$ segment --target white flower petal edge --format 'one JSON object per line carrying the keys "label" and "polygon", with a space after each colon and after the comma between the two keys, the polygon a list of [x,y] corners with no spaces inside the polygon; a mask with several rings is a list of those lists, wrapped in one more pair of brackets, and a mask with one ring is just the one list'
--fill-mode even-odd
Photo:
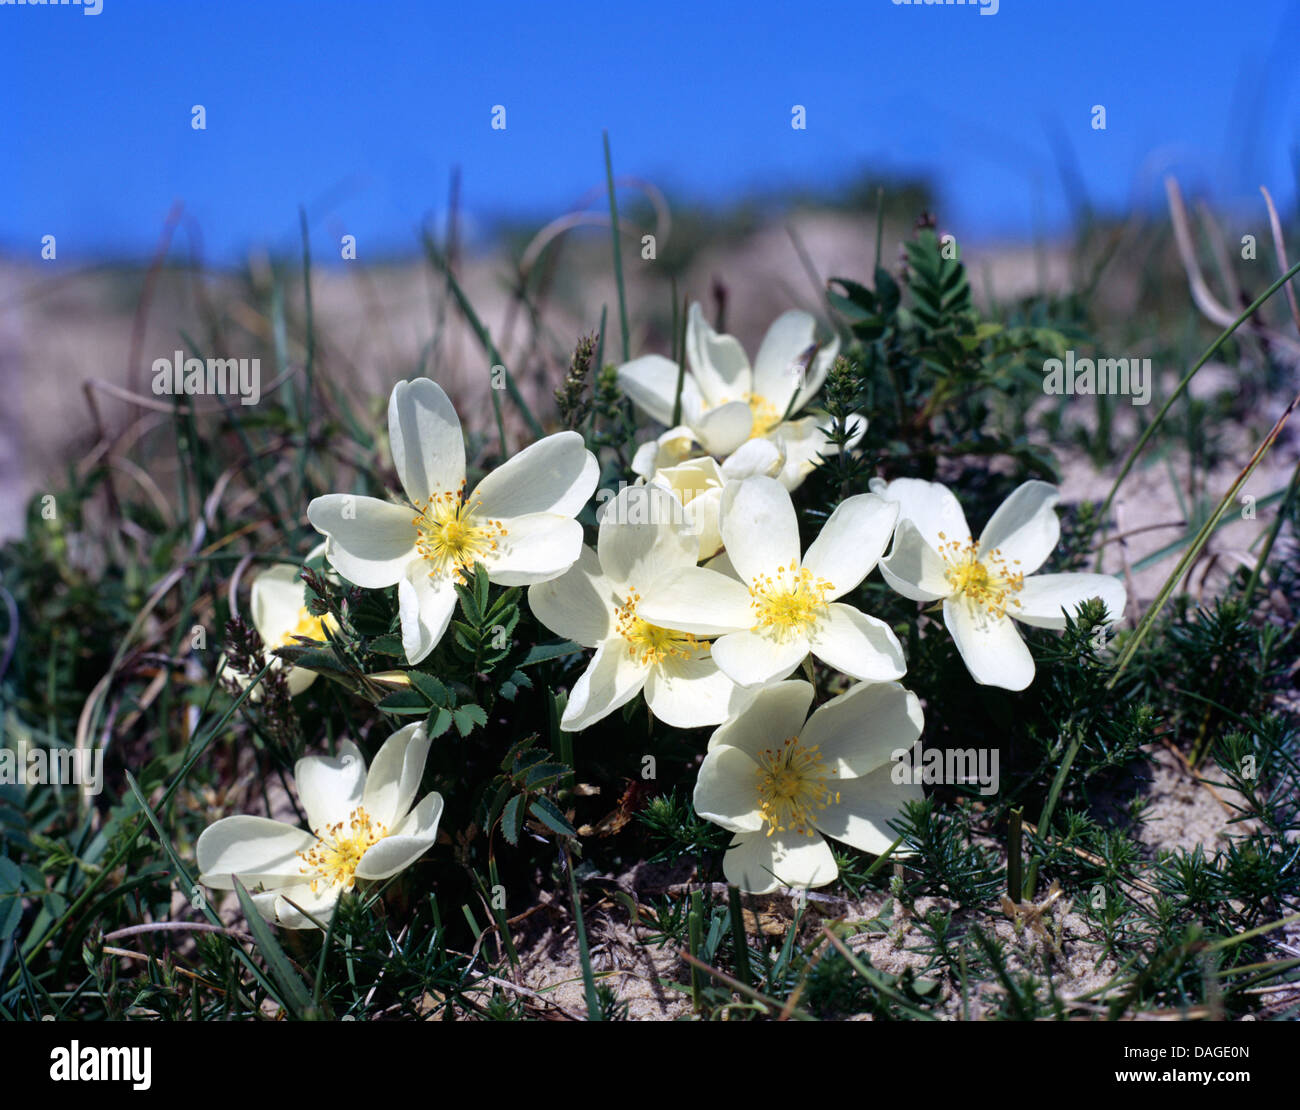
{"label": "white flower petal edge", "polygon": [[466,497],[464,443],[459,420],[443,389],[428,378],[399,382],[390,397],[388,420],[392,455],[409,507],[360,496],[335,494],[315,498],[307,508],[308,520],[327,538],[326,555],[332,567],[350,581],[370,590],[398,586],[402,637],[409,664],[418,664],[435,648],[447,629],[455,603],[454,587],[478,562],[484,565],[491,581],[504,585],[530,585],[560,576],[578,559],[582,546],[582,530],[573,519],[594,492],[600,467],[576,432],[563,432],[540,439],[492,472]]}
{"label": "white flower petal edge", "polygon": [[1035,677],[1035,663],[1012,620],[1056,630],[1089,598],[1101,598],[1111,621],[1122,620],[1127,601],[1123,582],[1110,575],[1080,573],[1035,575],[1059,542],[1060,526],[1055,510],[1060,491],[1048,483],[1030,480],[1016,489],[993,514],[978,542],[973,540],[960,506],[946,486],[913,479],[898,479],[888,484],[873,480],[872,491],[900,505],[900,516],[891,550],[880,563],[882,574],[895,591],[919,602],[942,601],[945,622],[970,673],[977,683],[1017,691],[1027,688]]}
{"label": "white flower petal edge", "polygon": [[765,894],[781,885],[793,887],[822,886],[839,875],[825,835],[879,855],[897,838],[888,825],[902,816],[904,805],[923,796],[919,785],[893,782],[893,758],[900,751],[909,752],[920,736],[924,721],[917,697],[897,684],[857,685],[804,718],[813,693],[810,684],[788,680],[758,691],[738,715],[714,733],[697,779],[692,803],[699,815],[736,835],[722,862],[727,879],[748,891]]}
{"label": "white flower petal edge", "polygon": [[278,821],[252,816],[233,816],[217,821],[202,832],[195,847],[201,882],[216,889],[233,889],[236,878],[253,893],[255,904],[267,919],[288,928],[311,928],[330,919],[340,896],[354,887],[356,881],[387,878],[410,865],[434,843],[443,806],[443,797],[434,791],[412,807],[422,776],[430,744],[422,722],[400,729],[383,743],[367,773],[359,748],[345,740],[337,757],[307,756],[294,769],[300,800],[313,826],[312,833]]}

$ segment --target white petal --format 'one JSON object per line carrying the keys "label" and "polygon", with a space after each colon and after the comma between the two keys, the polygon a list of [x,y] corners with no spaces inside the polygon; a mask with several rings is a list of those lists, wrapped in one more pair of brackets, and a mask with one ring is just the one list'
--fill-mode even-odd
{"label": "white petal", "polygon": [[840,503],[826,522],[817,538],[804,555],[803,566],[815,575],[832,583],[826,595],[828,600],[833,600],[856,588],[875,566],[890,541],[898,515],[898,505],[869,493],[852,496]]}
{"label": "white petal", "polygon": [[612,586],[601,573],[598,557],[591,548],[584,546],[577,563],[560,577],[528,587],[528,603],[537,620],[556,635],[572,640],[588,648],[594,648],[610,635],[614,604]]}
{"label": "white petal", "polygon": [[1034,660],[1010,618],[996,618],[960,599],[944,601],[944,620],[969,671],[977,683],[1016,691],[1025,689],[1033,680],[1035,673]]}
{"label": "white petal", "polygon": [[736,579],[706,568],[687,567],[671,571],[659,577],[647,587],[637,606],[637,615],[655,626],[706,636],[749,629],[754,621],[749,590]]}
{"label": "white petal", "polygon": [[416,722],[394,732],[380,748],[370,766],[364,786],[363,803],[368,815],[391,831],[406,816],[419,788],[431,742],[423,722]]}
{"label": "white petal", "polygon": [[980,538],[978,557],[983,559],[986,554],[996,552],[1012,571],[1027,575],[1033,574],[1048,558],[1059,542],[1060,524],[1055,509],[1060,490],[1046,482],[1029,481],[1017,488],[992,515]]}
{"label": "white petal", "polygon": [[347,822],[353,811],[361,804],[366,780],[366,763],[358,747],[350,739],[340,743],[338,756],[308,756],[297,761],[294,775],[300,802],[312,831],[319,835],[329,826],[338,822]]}
{"label": "white petal", "polygon": [[778,477],[786,460],[782,442],[776,438],[759,437],[747,440],[721,463],[722,476],[728,481],[739,480],[755,476]]}
{"label": "white petal", "polygon": [[752,583],[755,578],[775,574],[778,567],[798,568],[801,550],[796,515],[789,493],[778,481],[763,477],[752,477],[725,487],[720,512],[720,531],[733,565],[746,583]]}
{"label": "white petal", "polygon": [[693,796],[693,806],[699,816],[733,833],[747,833],[762,830],[764,825],[758,806],[759,802],[758,785],[760,768],[750,756],[740,749],[725,745],[709,749],[699,770]]}
{"label": "white petal", "polygon": [[[921,734],[924,718],[917,696],[896,683],[861,683],[816,709],[800,733],[801,745],[817,746],[828,770],[834,770],[841,780],[869,774],[880,767],[890,765],[893,753],[900,749],[910,750]],[[823,828],[820,814],[816,822]]]}
{"label": "white petal", "polygon": [[386,588],[400,581],[409,562],[416,557],[415,547],[418,536],[412,509],[368,497],[345,494],[330,494],[313,499],[307,509],[308,520],[316,530],[328,537],[327,558],[334,569],[351,582],[368,589]]}
{"label": "white petal", "polygon": [[734,451],[749,438],[752,428],[753,413],[746,401],[730,401],[706,410],[692,421],[692,429],[705,449],[713,455],[725,455]]}
{"label": "white petal", "polygon": [[714,732],[710,738],[709,750],[721,745],[739,748],[756,761],[766,750],[776,748],[788,739],[799,735],[804,726],[814,692],[810,684],[799,679],[771,684],[757,691],[737,715]]}
{"label": "white petal", "polygon": [[317,676],[316,672],[302,667],[289,667],[286,676],[287,687],[290,696],[295,697],[313,684]]}
{"label": "white petal", "polygon": [[952,587],[945,577],[946,564],[941,556],[924,539],[912,520],[900,520],[895,530],[893,544],[889,554],[879,563],[882,575],[891,588],[905,597],[915,601],[935,601],[952,593]]}
{"label": "white petal", "polygon": [[[314,893],[309,884],[301,884],[274,891],[274,912],[276,922],[283,927],[294,929],[307,929],[318,928],[316,922],[303,914],[309,914],[327,926],[332,917],[343,888],[336,884],[328,885],[321,883]],[[290,900],[302,909],[303,913],[290,904]],[[264,913],[260,904],[259,911]]]}
{"label": "white petal", "polygon": [[599,473],[598,462],[577,432],[565,431],[544,438],[526,448],[484,477],[468,500],[472,504],[481,504],[481,514],[494,519],[514,518],[537,513],[550,513],[573,517],[579,513],[595,490]]}
{"label": "white petal", "polygon": [[809,649],[823,662],[853,678],[873,682],[888,682],[902,677],[906,670],[905,658],[896,636],[886,623],[843,603],[835,603],[828,606],[826,616],[815,625],[808,638]]}
{"label": "white petal", "polygon": [[885,488],[875,490],[887,500],[899,501],[900,507],[899,521],[910,520],[930,547],[937,551],[946,543],[956,542],[964,544],[971,539],[971,533],[963,511],[955,496],[942,484],[907,478],[900,478],[890,482]]}
{"label": "white petal", "polygon": [[550,580],[564,573],[578,561],[583,547],[582,526],[570,517],[551,513],[538,513],[505,520],[506,534],[500,539],[498,548],[484,559],[490,581],[507,586],[522,586]]}
{"label": "white petal", "polygon": [[233,889],[232,876],[238,876],[245,887],[279,885],[300,880],[303,861],[296,853],[309,850],[317,839],[305,830],[275,820],[247,815],[237,815],[222,819],[207,827],[200,835],[196,844],[196,854],[201,883],[219,889]]}
{"label": "white petal", "polygon": [[443,797],[436,792],[426,795],[390,834],[369,848],[358,863],[355,874],[358,879],[379,880],[388,878],[409,866],[434,844],[444,805]]}
{"label": "white petal", "polygon": [[[624,364],[618,368],[617,375],[620,388],[632,402],[659,423],[669,426],[673,425],[673,410],[677,395],[679,372],[679,366],[661,355],[647,355]],[[690,374],[684,374],[682,384],[682,418],[688,420],[697,415],[703,408],[698,386]]]}
{"label": "white petal", "polygon": [[889,821],[902,821],[904,804],[910,801],[920,801],[923,797],[922,786],[909,781],[894,783],[892,776],[895,765],[891,762],[864,776],[845,780],[839,784],[839,803],[817,813],[817,828],[824,834],[858,849],[877,855],[882,854],[899,836],[889,828]]}
{"label": "white petal", "polygon": [[458,492],[465,477],[464,441],[459,420],[453,406],[443,389],[427,377],[398,382],[390,396],[388,415],[390,447],[395,469],[409,500],[424,502],[435,492]]}
{"label": "white petal", "polygon": [[794,887],[809,887],[826,885],[838,878],[838,869],[828,845],[821,835],[803,836],[793,833],[766,835],[760,832],[738,835],[724,857],[723,870],[728,881],[751,893],[767,893],[782,885]]}
{"label": "white petal", "polygon": [[699,538],[686,524],[686,512],[681,502],[662,486],[651,484],[625,487],[601,508],[597,547],[602,572],[616,588],[631,586],[643,591],[665,572],[683,567],[694,567],[699,555]]}
{"label": "white petal", "polygon": [[424,560],[416,560],[410,564],[406,574],[398,583],[399,613],[403,645],[409,664],[416,665],[429,655],[445,633],[456,605],[457,598],[452,581],[447,575],[434,580],[428,574]]}
{"label": "white petal", "polygon": [[790,310],[778,317],[768,329],[755,358],[753,372],[753,392],[767,399],[776,409],[782,415],[789,406],[811,366],[804,367],[802,357],[813,344],[816,321],[810,314],[801,310]]}
{"label": "white petal", "polygon": [[1105,603],[1110,619],[1116,621],[1122,619],[1126,603],[1126,590],[1122,581],[1110,575],[1085,573],[1064,573],[1031,576],[1025,579],[1023,587],[1013,598],[1020,604],[1008,607],[1008,614],[1029,625],[1062,630],[1065,626],[1064,609],[1074,616],[1083,601],[1098,597]]}
{"label": "white petal", "polygon": [[693,659],[667,659],[651,668],[645,687],[646,701],[655,717],[675,728],[694,728],[722,724],[741,702],[739,687],[719,669],[709,653],[705,651]]}
{"label": "white petal", "polygon": [[644,686],[649,667],[633,659],[624,640],[620,637],[608,641],[598,648],[587,669],[572,688],[561,724],[562,730],[573,732],[582,731],[630,701]]}
{"label": "white petal", "polygon": [[809,641],[805,635],[793,634],[783,641],[748,631],[726,634],[714,642],[712,652],[719,667],[734,681],[743,686],[764,685],[786,677],[798,667],[809,651]]}
{"label": "white petal", "polygon": [[276,644],[298,625],[302,608],[305,603],[305,585],[300,576],[300,567],[289,564],[277,564],[261,572],[254,578],[250,593],[250,607],[253,624],[264,642],[268,647]]}
{"label": "white petal", "polygon": [[717,333],[704,317],[701,306],[696,302],[689,308],[686,341],[687,358],[706,405],[715,406],[730,401],[742,399],[751,391],[752,377],[747,357],[738,341],[731,336]]}

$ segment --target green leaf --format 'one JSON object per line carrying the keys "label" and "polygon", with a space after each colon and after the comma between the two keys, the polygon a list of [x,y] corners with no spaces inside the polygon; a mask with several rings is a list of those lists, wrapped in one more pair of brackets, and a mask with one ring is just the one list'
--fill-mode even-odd
{"label": "green leaf", "polygon": [[407,674],[413,686],[428,699],[431,704],[439,706],[449,705],[452,700],[444,683],[433,675],[420,671],[408,671]]}
{"label": "green leaf", "polygon": [[475,725],[484,726],[487,722],[487,717],[485,712],[479,705],[471,704],[456,708],[452,714],[457,728],[462,737],[468,737]]}
{"label": "green leaf", "polygon": [[427,735],[432,739],[439,737],[446,733],[453,723],[453,716],[450,710],[444,707],[439,707],[435,713],[431,713],[426,726]]}
{"label": "green leaf", "polygon": [[395,657],[405,657],[405,652],[400,635],[387,633],[376,637],[369,641],[369,650],[374,653]]}
{"label": "green leaf", "polygon": [[526,795],[514,795],[505,806],[502,815],[502,832],[508,842],[513,846],[517,845],[523,824],[523,805]]}
{"label": "green leaf", "polygon": [[418,690],[412,689],[394,691],[377,703],[377,708],[385,712],[400,715],[422,715],[429,712],[430,706],[427,700]]}
{"label": "green leaf", "polygon": [[546,797],[537,797],[529,807],[529,812],[540,821],[555,832],[565,836],[577,836],[577,832],[553,801]]}
{"label": "green leaf", "polygon": [[578,653],[584,650],[580,645],[572,641],[563,640],[547,643],[534,645],[519,664],[520,668]]}

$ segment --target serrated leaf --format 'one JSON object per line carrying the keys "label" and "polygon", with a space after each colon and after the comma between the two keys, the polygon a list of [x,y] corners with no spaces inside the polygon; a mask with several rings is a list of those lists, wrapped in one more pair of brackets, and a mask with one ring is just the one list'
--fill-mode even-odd
{"label": "serrated leaf", "polygon": [[451,711],[444,707],[437,709],[436,713],[431,713],[426,728],[427,734],[431,739],[439,737],[446,733],[453,723],[453,717]]}
{"label": "serrated leaf", "polygon": [[375,637],[369,641],[369,650],[374,653],[395,657],[405,657],[405,652],[400,635],[391,633],[386,633]]}
{"label": "serrated leaf", "polygon": [[523,803],[525,799],[525,795],[515,795],[506,804],[502,813],[501,825],[503,834],[508,842],[515,847],[518,843],[520,833],[522,829],[524,816]]}
{"label": "serrated leaf", "polygon": [[470,624],[476,627],[483,623],[483,615],[475,596],[469,587],[456,582],[454,587],[460,601],[461,608]]}
{"label": "serrated leaf", "polygon": [[529,805],[529,812],[549,828],[561,835],[577,837],[577,832],[557,806],[548,797],[538,797]]}
{"label": "serrated leaf", "polygon": [[456,726],[462,737],[468,737],[475,725],[484,726],[487,722],[487,717],[485,712],[480,706],[472,704],[456,708],[452,713]]}
{"label": "serrated leaf", "polygon": [[543,762],[530,767],[524,777],[524,785],[526,789],[533,791],[541,789],[569,773],[570,769],[566,765],[558,763]]}
{"label": "serrated leaf", "polygon": [[449,704],[450,694],[444,683],[436,677],[426,672],[412,670],[407,672],[408,677],[415,688],[428,699],[431,704],[441,706]]}

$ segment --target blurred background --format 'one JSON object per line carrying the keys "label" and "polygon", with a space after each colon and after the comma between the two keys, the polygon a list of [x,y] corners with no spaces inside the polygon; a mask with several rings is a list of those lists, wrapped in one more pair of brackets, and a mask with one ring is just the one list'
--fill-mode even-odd
{"label": "blurred background", "polygon": [[[8,167],[0,185],[0,539],[21,533],[26,502],[70,471],[132,456],[166,490],[168,401],[150,394],[151,362],[174,352],[261,357],[263,387],[305,357],[304,230],[309,248],[319,370],[346,384],[360,415],[380,412],[393,381],[424,371],[448,386],[468,423],[487,432],[489,356],[446,280],[449,269],[537,411],[545,414],[578,335],[618,323],[602,133],[608,133],[619,205],[632,354],[669,351],[674,299],[697,299],[753,352],[769,320],[789,306],[823,313],[826,277],[871,278],[878,216],[887,266],[924,213],[958,242],[978,300],[990,310],[1069,304],[1113,345],[1104,353],[1155,357],[1158,401],[1221,325],[1191,299],[1169,218],[1165,177],[1178,180],[1192,212],[1189,233],[1233,315],[1279,273],[1260,185],[1269,187],[1294,254],[1300,130],[1300,2],[1257,0],[1244,9],[1215,2],[1002,0],[996,10],[864,0],[842,4],[491,4],[301,2],[106,0],[97,16],[72,6],[0,8],[0,64],[10,76],[0,130]],[[1126,403],[1109,413],[1081,404],[1048,429],[1101,467],[1136,416]],[[1196,387],[1205,426],[1216,395],[1235,392],[1231,372],[1209,368]],[[1258,237],[1257,257],[1239,260],[1245,234]],[[1247,405],[1266,426],[1272,397]]]}

